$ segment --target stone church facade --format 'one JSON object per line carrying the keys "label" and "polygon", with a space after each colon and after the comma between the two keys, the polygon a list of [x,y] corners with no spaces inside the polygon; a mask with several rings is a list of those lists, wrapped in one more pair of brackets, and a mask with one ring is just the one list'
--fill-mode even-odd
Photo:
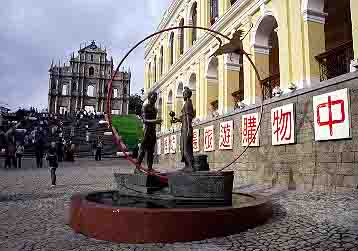
{"label": "stone church facade", "polygon": [[[84,109],[88,112],[106,112],[107,87],[112,75],[115,71],[112,57],[108,61],[106,50],[98,47],[94,41],[90,45],[80,49],[77,56],[73,53],[70,60],[69,64],[59,65],[51,64],[49,71],[49,88],[48,111],[55,114],[75,113],[78,108]],[[118,115],[124,115],[128,114],[128,109],[130,90],[130,85],[131,75],[130,71],[119,71],[116,75],[113,82],[113,90],[111,102],[112,102],[111,113]]]}

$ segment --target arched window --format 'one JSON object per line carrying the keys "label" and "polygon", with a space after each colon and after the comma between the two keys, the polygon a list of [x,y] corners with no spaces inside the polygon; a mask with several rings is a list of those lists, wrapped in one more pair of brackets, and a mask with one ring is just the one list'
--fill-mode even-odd
{"label": "arched window", "polygon": [[62,95],[64,96],[68,95],[68,85],[66,84],[65,83],[62,87]]}
{"label": "arched window", "polygon": [[[161,97],[160,96],[158,103],[158,108],[157,106],[158,112],[158,113],[157,117],[161,119],[163,119],[162,116],[162,111],[163,101]],[[161,131],[162,125],[163,124],[159,124],[158,128],[157,126],[158,131]]]}
{"label": "arched window", "polygon": [[254,48],[260,48],[261,50],[256,50],[254,56],[264,59],[259,66],[263,73],[261,76],[263,79],[263,86],[264,98],[272,98],[272,91],[276,86],[280,86],[280,62],[279,41],[277,32],[278,24],[274,16],[270,15],[265,15],[258,23],[254,38],[253,43]]}
{"label": "arched window", "polygon": [[179,82],[178,86],[177,86],[175,102],[174,109],[175,107],[175,112],[176,114],[180,114],[183,107],[184,102],[183,95],[183,90],[184,86],[182,82]]}
{"label": "arched window", "polygon": [[[323,12],[328,14],[326,18],[324,26],[325,42],[325,52],[317,56],[320,62],[321,74],[320,78],[323,80],[329,79],[344,74],[351,72],[351,62],[354,58],[354,56],[352,30],[352,14],[354,14],[351,4],[356,1],[345,0],[335,1],[331,1],[325,0],[320,2],[324,5]],[[355,25],[353,25],[354,31],[355,33]]]}
{"label": "arched window", "polygon": [[127,88],[125,86],[123,89],[123,95],[127,95]]}
{"label": "arched window", "polygon": [[169,42],[169,58],[170,56],[169,61],[170,65],[172,65],[174,62],[174,32],[171,32]]}
{"label": "arched window", "polygon": [[216,21],[216,20],[218,17],[218,0],[210,0],[210,22],[212,26]]}
{"label": "arched window", "polygon": [[158,80],[156,79],[157,73],[157,59],[155,55],[154,60],[154,73],[153,71],[154,79],[154,83]]}
{"label": "arched window", "polygon": [[[184,51],[184,28],[180,28],[179,33],[178,40],[179,38],[179,47],[180,55],[182,55]],[[184,25],[184,19],[182,18],[179,24],[180,27],[183,27]]]}
{"label": "arched window", "polygon": [[87,96],[92,97],[94,97],[94,86],[93,85],[89,85],[87,89]]}
{"label": "arched window", "polygon": [[196,84],[197,86],[196,81],[196,74],[194,73],[192,73],[189,79],[188,87],[192,90],[192,101],[194,109],[195,109],[196,105]]}
{"label": "arched window", "polygon": [[72,91],[77,91],[77,83],[75,82],[72,83],[72,89],[71,87]]}
{"label": "arched window", "polygon": [[91,67],[89,69],[89,75],[92,76],[94,75],[94,69],[95,68]]}
{"label": "arched window", "polygon": [[[195,2],[192,7],[191,13],[192,25],[193,27],[197,26],[197,3]],[[197,39],[197,29],[192,29],[191,44],[193,45],[194,43]]]}
{"label": "arched window", "polygon": [[218,109],[218,101],[219,91],[218,70],[218,58],[216,57],[212,57],[214,58],[211,58],[207,67],[206,77],[207,81],[207,101],[208,105],[207,110],[208,108],[208,114],[210,114],[213,116],[215,115]]}
{"label": "arched window", "polygon": [[[167,111],[173,111],[174,106],[173,103],[173,92],[174,91],[170,90],[167,97]],[[170,123],[170,119],[168,115],[167,118],[168,126]]]}
{"label": "arched window", "polygon": [[113,89],[113,98],[117,98],[118,96],[118,89],[114,88],[116,89]]}
{"label": "arched window", "polygon": [[148,72],[148,85],[150,89],[152,82],[151,84],[152,81],[151,79],[152,75],[151,77],[152,73],[151,63],[149,63]]}
{"label": "arched window", "polygon": [[91,53],[90,58],[92,62],[93,60],[93,55]]}
{"label": "arched window", "polygon": [[161,46],[160,53],[160,75],[164,74],[163,73],[163,56],[164,58],[163,51],[163,46]]}

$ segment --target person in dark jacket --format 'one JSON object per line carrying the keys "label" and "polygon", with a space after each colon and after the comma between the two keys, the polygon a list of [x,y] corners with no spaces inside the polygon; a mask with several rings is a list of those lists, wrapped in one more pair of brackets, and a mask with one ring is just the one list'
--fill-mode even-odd
{"label": "person in dark jacket", "polygon": [[63,140],[64,139],[60,138],[57,144],[57,153],[58,161],[61,162],[63,161],[64,153],[64,147]]}
{"label": "person in dark jacket", "polygon": [[51,187],[57,186],[56,185],[56,170],[58,166],[58,158],[57,154],[56,143],[52,141],[50,149],[48,151],[46,158],[48,161],[49,166],[51,175]]}
{"label": "person in dark jacket", "polygon": [[35,150],[36,160],[37,168],[42,168],[43,164],[44,150],[44,142],[42,137],[39,137],[36,142],[35,146]]}
{"label": "person in dark jacket", "polygon": [[101,157],[103,145],[101,140],[100,139],[97,143],[96,148],[96,153],[95,160],[97,161],[101,161]]}
{"label": "person in dark jacket", "polygon": [[6,155],[5,168],[11,168],[12,164],[16,169],[16,156],[15,158],[16,148],[15,143],[14,143],[10,141],[7,147]]}

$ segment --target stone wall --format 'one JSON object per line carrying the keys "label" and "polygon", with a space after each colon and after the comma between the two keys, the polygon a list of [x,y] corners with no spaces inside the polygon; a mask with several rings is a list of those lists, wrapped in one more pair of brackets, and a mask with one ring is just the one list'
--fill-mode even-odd
{"label": "stone wall", "polygon": [[[244,155],[229,168],[235,171],[235,185],[253,183],[271,183],[289,184],[289,172],[293,172],[293,183],[297,189],[312,190],[310,189],[330,191],[348,190],[356,188],[358,183],[358,72],[353,72],[321,83],[311,88],[305,88],[264,102],[264,113],[260,133],[260,147],[250,147]],[[245,148],[241,146],[241,115],[260,111],[260,105],[254,105],[237,112],[220,117],[214,120],[210,120],[199,123],[194,128],[200,128],[200,154],[207,154],[211,169],[218,169],[234,159]],[[350,91],[351,125],[352,135],[351,139],[315,142],[313,123],[313,96],[319,95],[348,87]],[[296,109],[295,125],[296,129],[296,143],[289,145],[273,146],[271,131],[271,109],[294,102]],[[234,137],[233,150],[218,150],[219,138],[219,123],[228,120],[234,120]],[[180,159],[179,146],[180,132],[176,132],[177,136],[177,154],[163,154],[163,140],[168,134],[161,135],[161,153],[158,157],[160,164],[167,165],[175,167]],[[203,143],[204,127],[215,125],[215,152],[203,153]]]}

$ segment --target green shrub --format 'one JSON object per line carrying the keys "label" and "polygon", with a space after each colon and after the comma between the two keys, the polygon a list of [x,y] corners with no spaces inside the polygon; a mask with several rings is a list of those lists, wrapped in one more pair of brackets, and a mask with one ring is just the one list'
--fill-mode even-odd
{"label": "green shrub", "polygon": [[112,116],[112,123],[122,138],[127,147],[130,152],[135,147],[139,140],[143,138],[143,124],[141,120],[136,117],[136,115],[132,115],[122,116]]}

